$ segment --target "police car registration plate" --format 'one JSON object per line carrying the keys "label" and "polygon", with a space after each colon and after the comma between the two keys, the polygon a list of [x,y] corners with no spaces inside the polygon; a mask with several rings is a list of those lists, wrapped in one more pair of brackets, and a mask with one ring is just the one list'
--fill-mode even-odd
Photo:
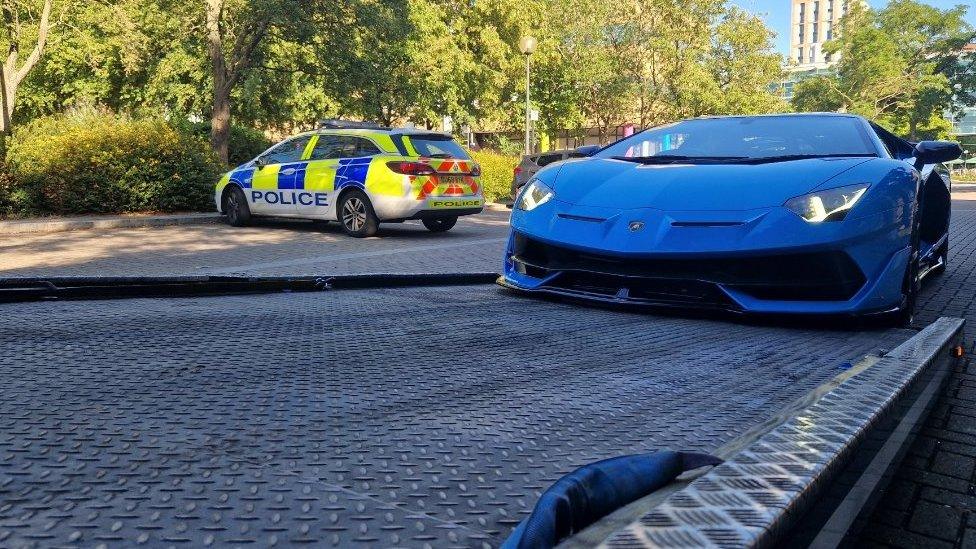
{"label": "police car registration plate", "polygon": [[482,206],[483,204],[482,200],[477,198],[431,198],[428,202],[428,207],[431,209],[469,208],[477,208]]}

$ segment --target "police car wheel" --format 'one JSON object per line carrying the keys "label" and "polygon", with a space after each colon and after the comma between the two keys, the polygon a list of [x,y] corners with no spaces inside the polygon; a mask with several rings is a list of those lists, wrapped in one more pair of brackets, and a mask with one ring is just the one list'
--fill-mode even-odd
{"label": "police car wheel", "polygon": [[430,232],[445,232],[454,227],[458,219],[455,215],[450,217],[434,217],[421,219],[423,224]]}
{"label": "police car wheel", "polygon": [[378,229],[379,222],[366,195],[360,191],[354,190],[344,195],[339,206],[339,221],[346,233],[354,237],[366,237],[375,235]]}
{"label": "police car wheel", "polygon": [[233,226],[243,226],[250,223],[251,215],[244,193],[236,187],[229,190],[223,197],[223,210],[227,217],[228,223]]}

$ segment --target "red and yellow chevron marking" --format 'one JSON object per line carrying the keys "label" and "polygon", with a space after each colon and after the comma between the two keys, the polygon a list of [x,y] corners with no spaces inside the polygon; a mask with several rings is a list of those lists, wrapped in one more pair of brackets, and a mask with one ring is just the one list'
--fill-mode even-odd
{"label": "red and yellow chevron marking", "polygon": [[449,159],[445,160],[426,158],[422,158],[419,160],[432,166],[438,173],[451,174],[468,174],[471,172],[473,165],[472,161],[466,160],[457,160]]}
{"label": "red and yellow chevron marking", "polygon": [[469,175],[458,176],[446,175],[417,176],[411,180],[413,190],[417,199],[421,200],[430,197],[447,196],[452,197],[476,195],[480,188],[477,178]]}

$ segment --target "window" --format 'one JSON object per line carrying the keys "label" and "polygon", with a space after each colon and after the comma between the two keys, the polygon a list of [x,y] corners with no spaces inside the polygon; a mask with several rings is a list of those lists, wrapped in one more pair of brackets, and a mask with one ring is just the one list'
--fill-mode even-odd
{"label": "window", "polygon": [[[799,43],[803,43],[805,42],[804,35],[804,26],[802,23],[799,27],[798,33],[799,39]],[[802,53],[801,56],[802,58]]]}
{"label": "window", "polygon": [[266,164],[279,164],[300,161],[306,147],[311,139],[311,136],[302,136],[296,138],[290,139],[283,142],[276,146],[260,157]]}
{"label": "window", "polygon": [[330,135],[320,135],[319,140],[314,147],[310,159],[315,160],[363,157],[373,156],[382,152],[372,141],[366,138],[354,136]]}
{"label": "window", "polygon": [[338,140],[338,136],[330,135],[320,135],[318,140],[310,156],[310,160],[319,160],[339,158],[341,149]]}
{"label": "window", "polygon": [[812,42],[816,43],[817,41],[818,43],[818,25],[815,21],[815,23],[813,23],[812,32]]}
{"label": "window", "polygon": [[819,19],[819,1],[815,1],[814,3],[813,18],[815,22]]}
{"label": "window", "polygon": [[548,154],[546,155],[542,155],[536,160],[536,164],[540,167],[543,167],[547,165],[557,161],[562,160],[562,154]]}
{"label": "window", "polygon": [[800,63],[804,62],[803,61],[804,48],[799,46],[797,56],[797,61]]}
{"label": "window", "polygon": [[337,136],[337,140],[339,145],[341,158],[369,157],[381,153],[378,147],[370,140],[366,138],[354,136]]}
{"label": "window", "polygon": [[800,7],[799,14],[799,21],[801,25],[805,22],[805,3],[802,3],[798,6]]}
{"label": "window", "polygon": [[817,116],[813,115],[797,116],[783,115],[779,116],[740,117],[688,120],[647,130],[620,141],[597,153],[595,157],[672,155],[741,157],[756,158],[803,154],[837,155],[852,154],[874,155],[878,152],[858,118],[831,115]]}
{"label": "window", "polygon": [[417,134],[406,136],[409,140],[413,147],[421,157],[444,158],[465,159],[469,159],[469,155],[449,136],[440,134]]}
{"label": "window", "polygon": [[811,46],[809,50],[809,51],[808,63],[813,63],[815,62],[816,52],[816,48],[815,46]]}

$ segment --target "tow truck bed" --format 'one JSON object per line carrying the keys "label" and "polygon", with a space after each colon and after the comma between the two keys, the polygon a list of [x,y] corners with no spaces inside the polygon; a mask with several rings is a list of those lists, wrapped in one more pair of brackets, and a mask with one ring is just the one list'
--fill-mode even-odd
{"label": "tow truck bed", "polygon": [[891,349],[915,332],[905,330],[851,331],[776,327],[626,313],[516,298],[488,285],[190,298],[5,304],[0,332],[0,545],[132,545],[283,544],[407,546],[497,546],[530,511],[539,494],[553,481],[578,466],[603,458],[666,448],[711,452],[880,348]]}

